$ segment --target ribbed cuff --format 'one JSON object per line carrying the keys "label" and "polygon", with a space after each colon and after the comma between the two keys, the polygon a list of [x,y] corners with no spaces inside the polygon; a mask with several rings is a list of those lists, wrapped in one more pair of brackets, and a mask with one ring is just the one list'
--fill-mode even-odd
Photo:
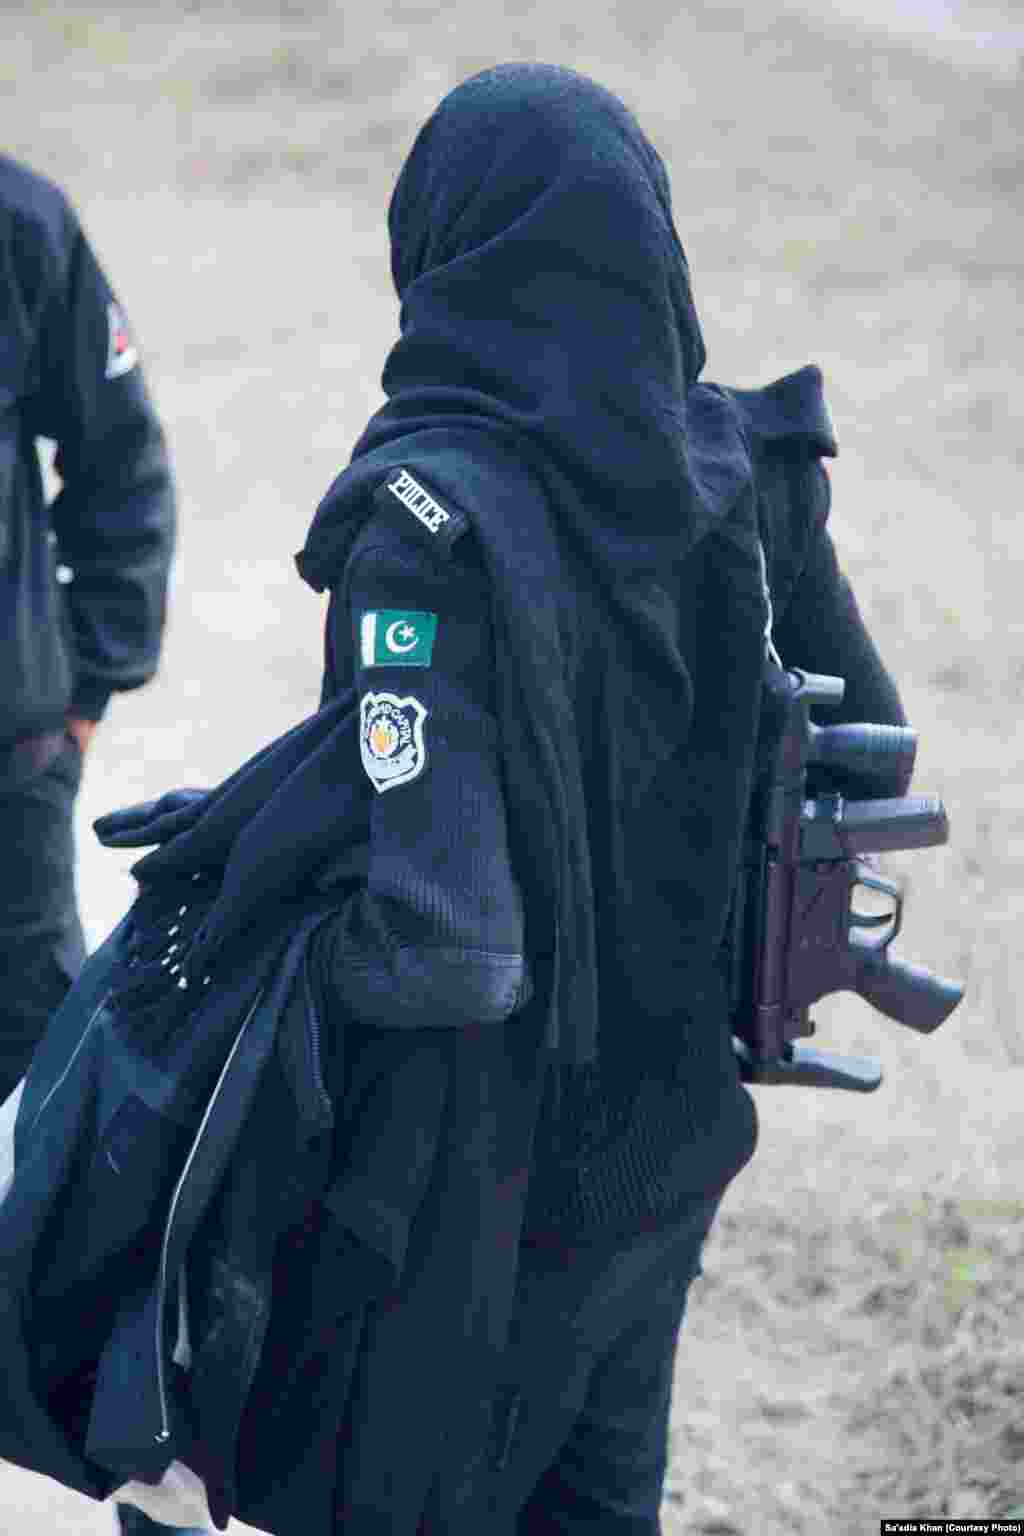
{"label": "ribbed cuff", "polygon": [[574,1140],[585,1146],[586,1123],[600,1107],[589,1094],[589,1116],[583,1116],[570,1088],[562,1104],[562,1119],[548,1122],[538,1137],[524,1235],[526,1241],[567,1243],[634,1233],[670,1219],[682,1200],[721,1191],[752,1156],[757,1140],[756,1111],[751,1097],[739,1082],[733,1063],[720,1056],[720,1046],[704,1038],[699,1042],[712,1048],[689,1051],[671,1080],[651,1077],[641,1082],[624,1128],[591,1153],[574,1156]]}

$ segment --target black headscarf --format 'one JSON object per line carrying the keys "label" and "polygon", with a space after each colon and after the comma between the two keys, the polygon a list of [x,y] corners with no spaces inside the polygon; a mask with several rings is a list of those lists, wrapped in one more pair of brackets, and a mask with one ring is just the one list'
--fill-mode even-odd
{"label": "black headscarf", "polygon": [[750,471],[730,413],[715,396],[691,392],[706,359],[684,253],[674,226],[665,166],[622,101],[568,68],[525,63],[489,69],[452,90],[421,130],[396,184],[389,211],[392,274],[401,302],[401,335],[386,363],[382,382],[389,402],[373,417],[354,450],[352,467],[326,498],[303,551],[301,572],[318,585],[332,567],[347,518],[336,509],[360,486],[359,461],[373,450],[422,430],[440,427],[499,430],[543,464],[543,474],[557,495],[559,517],[605,580],[620,589],[676,562],[737,497]]}
{"label": "black headscarf", "polygon": [[615,752],[631,736],[628,719],[648,723],[651,751],[615,765],[634,804],[663,760],[685,741],[693,703],[692,682],[677,645],[675,608],[665,592],[680,561],[743,500],[752,506],[750,462],[736,411],[720,391],[696,383],[705,355],[662,162],[623,103],[597,84],[565,68],[526,64],[494,67],[457,86],[424,125],[398,179],[389,210],[393,276],[401,301],[401,333],[383,369],[387,403],[375,414],[318,511],[296,565],[316,590],[334,585],[372,504],[368,495],[400,464],[469,514],[490,572],[499,670],[499,711],[512,838],[531,853],[522,870],[531,961],[551,957],[538,991],[549,1002],[549,1044],[567,1065],[591,1061],[596,1055],[598,999],[594,906],[583,782],[571,702],[576,593],[587,584],[632,676],[618,698],[622,725],[608,745]]}

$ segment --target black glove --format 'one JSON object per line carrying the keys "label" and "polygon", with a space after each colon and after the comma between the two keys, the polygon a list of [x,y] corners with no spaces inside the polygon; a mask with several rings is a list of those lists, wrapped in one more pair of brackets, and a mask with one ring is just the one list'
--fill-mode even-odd
{"label": "black glove", "polygon": [[100,842],[107,847],[138,847],[165,843],[180,833],[189,830],[197,823],[204,811],[211,791],[194,788],[180,788],[168,792],[158,798],[108,813],[94,821],[93,828]]}

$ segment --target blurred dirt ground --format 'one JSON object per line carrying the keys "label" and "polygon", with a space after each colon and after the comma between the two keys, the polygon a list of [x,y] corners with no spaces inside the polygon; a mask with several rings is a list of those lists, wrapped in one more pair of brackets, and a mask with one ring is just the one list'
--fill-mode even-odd
{"label": "blurred dirt ground", "polygon": [[[666,156],[707,340],[710,378],[752,386],[813,359],[824,368],[843,453],[833,472],[835,530],[845,563],[921,736],[917,785],[946,799],[952,846],[889,862],[911,884],[903,953],[968,982],[967,1000],[938,1037],[921,1041],[848,999],[818,1010],[823,1043],[882,1055],[886,1082],[872,1099],[760,1090],[761,1151],[729,1192],[681,1340],[664,1524],[671,1536],[875,1536],[880,1515],[999,1514],[1024,1501],[1024,1041],[1015,994],[1024,898],[1022,405],[1022,20],[1012,5],[912,0],[769,6],[636,0],[596,8],[550,0],[382,0],[372,8],[296,2],[98,7],[0,3],[0,81],[6,149],[58,179],[71,193],[134,321],[172,442],[182,495],[182,536],[163,671],[146,691],[116,700],[93,748],[81,805],[81,894],[91,940],[99,940],[132,896],[128,857],[101,851],[87,828],[98,813],[179,784],[211,783],[317,703],[322,609],[291,566],[313,509],[377,400],[380,368],[396,327],[382,220],[391,183],[419,122],[457,79],[498,59],[538,58],[582,68],[627,97]],[[7,1467],[0,1475],[0,1536],[111,1532],[112,1513]]]}

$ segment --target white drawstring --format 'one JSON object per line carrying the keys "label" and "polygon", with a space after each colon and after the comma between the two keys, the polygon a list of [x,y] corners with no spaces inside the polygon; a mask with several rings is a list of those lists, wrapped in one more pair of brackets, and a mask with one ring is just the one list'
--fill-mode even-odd
{"label": "white drawstring", "polygon": [[770,660],[782,670],[783,664],[774,644],[772,636],[773,620],[773,610],[770,591],[767,576],[767,564],[763,544],[759,539],[758,543],[763,591],[767,612],[767,617],[764,631],[765,651],[765,657]]}

